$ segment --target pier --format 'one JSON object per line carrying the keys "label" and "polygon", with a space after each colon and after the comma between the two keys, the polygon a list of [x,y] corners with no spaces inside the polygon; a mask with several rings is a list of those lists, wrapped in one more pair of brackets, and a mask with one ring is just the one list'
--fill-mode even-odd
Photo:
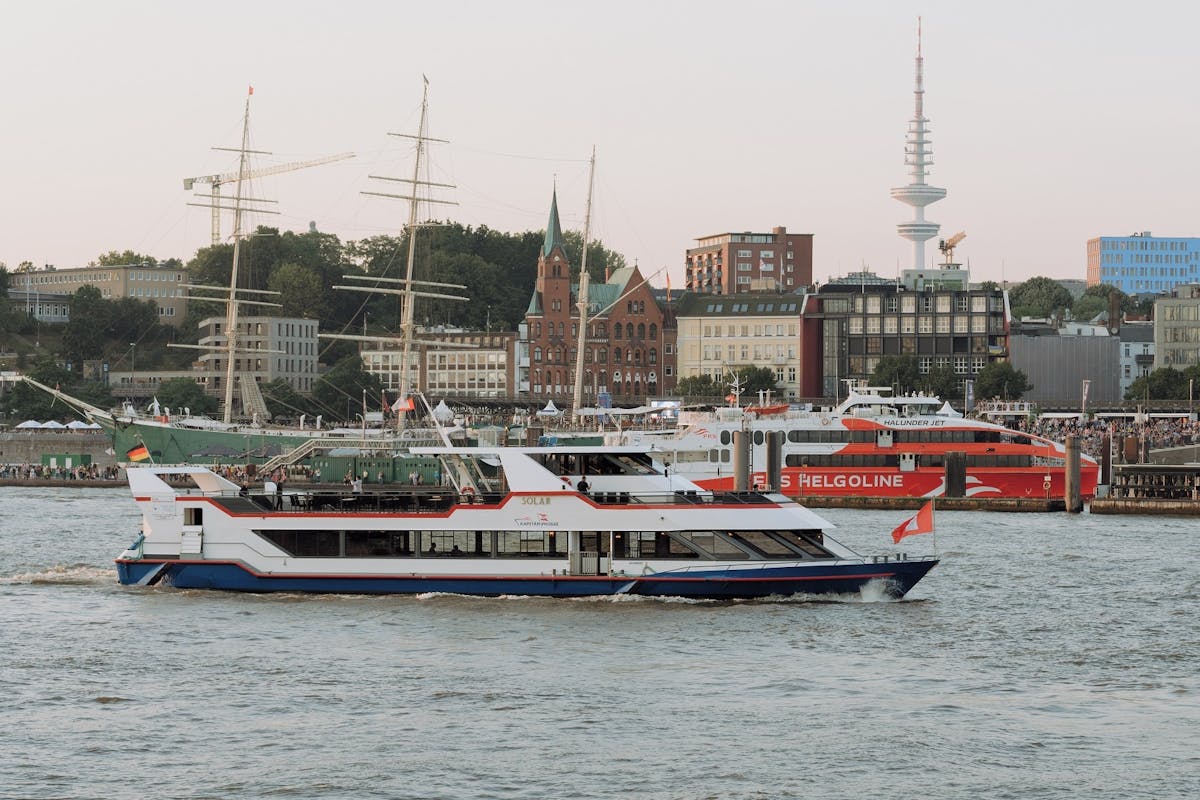
{"label": "pier", "polygon": [[1165,465],[1155,464],[1116,465],[1113,469],[1112,483],[1108,497],[1093,499],[1090,508],[1092,514],[1188,515],[1200,517],[1200,464]]}

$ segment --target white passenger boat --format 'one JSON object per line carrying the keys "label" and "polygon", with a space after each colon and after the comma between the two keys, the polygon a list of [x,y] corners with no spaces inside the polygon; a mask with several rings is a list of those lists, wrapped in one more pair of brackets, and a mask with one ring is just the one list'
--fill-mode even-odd
{"label": "white passenger boat", "polygon": [[130,488],[144,516],[139,537],[116,561],[122,584],[260,592],[410,593],[442,592],[475,595],[597,596],[622,594],[700,598],[737,598],[857,592],[874,583],[887,595],[902,597],[937,563],[937,557],[859,556],[824,534],[828,522],[780,493],[710,491],[660,468],[645,449],[604,447],[494,448],[418,448],[412,453],[440,459],[442,485],[246,494],[239,486],[202,467],[141,467],[128,470]]}

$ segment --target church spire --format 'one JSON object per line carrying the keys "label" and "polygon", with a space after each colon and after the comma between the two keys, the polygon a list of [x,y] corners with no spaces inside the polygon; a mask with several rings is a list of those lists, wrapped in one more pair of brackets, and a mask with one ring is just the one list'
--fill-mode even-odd
{"label": "church spire", "polygon": [[557,193],[555,188],[553,192],[549,218],[546,230],[546,234],[542,251],[543,257],[548,257],[556,247],[562,248],[564,244],[561,229],[559,214],[557,207]]}

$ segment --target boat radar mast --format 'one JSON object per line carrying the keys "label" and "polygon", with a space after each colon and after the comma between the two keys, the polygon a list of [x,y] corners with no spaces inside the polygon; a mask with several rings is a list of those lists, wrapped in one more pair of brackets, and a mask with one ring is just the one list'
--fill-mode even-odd
{"label": "boat radar mast", "polygon": [[914,208],[913,220],[897,224],[897,231],[900,236],[913,242],[913,258],[912,269],[925,269],[925,242],[937,235],[940,225],[926,220],[924,214],[926,206],[946,197],[946,189],[927,185],[925,181],[929,166],[933,164],[931,142],[928,136],[929,131],[923,109],[923,60],[921,46],[921,20],[919,16],[917,46],[914,115],[909,124],[905,149],[905,162],[909,169],[910,184],[891,189],[891,197]]}

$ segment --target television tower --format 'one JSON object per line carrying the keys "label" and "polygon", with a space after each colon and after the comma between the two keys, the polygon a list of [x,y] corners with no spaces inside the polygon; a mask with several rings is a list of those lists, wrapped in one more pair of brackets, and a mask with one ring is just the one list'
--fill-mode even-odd
{"label": "television tower", "polygon": [[891,189],[891,197],[914,208],[914,218],[910,221],[897,224],[897,231],[900,236],[913,242],[913,269],[925,269],[925,242],[938,234],[940,224],[924,220],[925,206],[942,199],[946,196],[946,189],[926,185],[925,178],[931,163],[931,142],[928,137],[927,119],[923,112],[923,58],[921,52],[921,20],[919,16],[918,21],[918,41],[916,60],[915,105],[914,115],[909,123],[905,148],[905,163],[909,168],[910,184]]}

